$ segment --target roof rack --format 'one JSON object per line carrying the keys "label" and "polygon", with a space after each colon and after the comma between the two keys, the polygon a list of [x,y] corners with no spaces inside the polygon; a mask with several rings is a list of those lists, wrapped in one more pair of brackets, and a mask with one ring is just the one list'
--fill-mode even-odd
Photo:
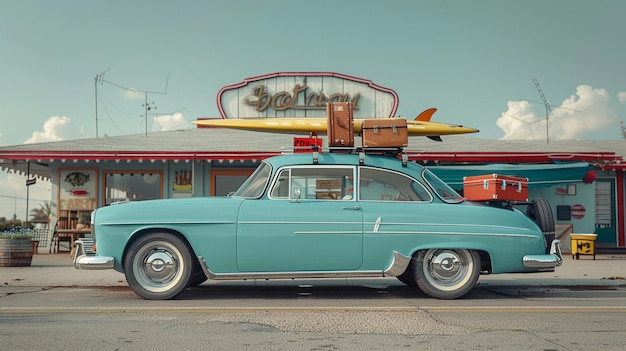
{"label": "roof rack", "polygon": [[[359,155],[359,164],[363,166],[365,155],[377,155],[394,158],[399,158],[402,162],[402,166],[406,167],[408,160],[408,155],[404,151],[403,147],[362,148],[364,147],[329,147],[327,152],[332,153],[357,154]],[[317,159],[319,154],[315,149],[313,152],[314,162],[317,165]]]}

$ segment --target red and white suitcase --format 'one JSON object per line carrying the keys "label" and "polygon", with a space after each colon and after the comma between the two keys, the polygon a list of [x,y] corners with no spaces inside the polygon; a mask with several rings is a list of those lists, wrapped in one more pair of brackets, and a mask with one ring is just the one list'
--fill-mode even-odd
{"label": "red and white suitcase", "polygon": [[362,148],[379,148],[402,147],[406,147],[408,144],[408,135],[406,119],[402,118],[381,118],[377,119],[367,119],[363,121],[361,134],[362,136]]}
{"label": "red and white suitcase", "polygon": [[464,177],[464,195],[467,200],[474,201],[509,201],[524,202],[528,201],[528,179],[520,177],[508,176],[496,174],[490,174],[488,175],[470,176]]}
{"label": "red and white suitcase", "polygon": [[354,147],[353,108],[351,102],[329,102],[326,107],[327,118],[328,147]]}

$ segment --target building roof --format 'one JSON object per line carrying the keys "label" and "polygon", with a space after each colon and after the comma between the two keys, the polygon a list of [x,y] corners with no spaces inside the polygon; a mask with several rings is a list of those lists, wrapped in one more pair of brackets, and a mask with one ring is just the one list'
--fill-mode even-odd
{"label": "building roof", "polygon": [[[31,173],[40,174],[48,169],[47,164],[55,160],[180,160],[259,159],[275,155],[292,148],[295,134],[281,134],[217,128],[193,128],[187,129],[143,134],[81,139],[0,147],[0,167],[26,173],[25,161],[31,161]],[[443,142],[438,142],[422,137],[409,137],[409,145],[405,150],[411,160],[457,163],[542,163],[562,161],[582,161],[604,166],[623,169],[622,161],[626,151],[626,141],[553,141],[548,144],[542,142],[487,139],[474,136],[461,136],[454,135],[445,137]],[[360,140],[357,136],[355,144],[360,146]]]}

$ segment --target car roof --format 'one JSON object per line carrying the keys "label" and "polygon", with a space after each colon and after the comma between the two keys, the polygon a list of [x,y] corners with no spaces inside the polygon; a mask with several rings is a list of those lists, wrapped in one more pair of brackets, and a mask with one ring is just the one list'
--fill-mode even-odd
{"label": "car roof", "polygon": [[[360,155],[357,153],[346,153],[324,152],[317,155],[317,163],[314,162],[314,153],[306,153],[286,154],[269,158],[265,160],[276,169],[286,166],[295,165],[360,165]],[[414,171],[421,171],[424,167],[416,163],[410,162],[404,167],[401,160],[394,157],[369,154],[365,154],[363,160],[363,165],[382,168],[390,169],[403,172],[408,168]]]}

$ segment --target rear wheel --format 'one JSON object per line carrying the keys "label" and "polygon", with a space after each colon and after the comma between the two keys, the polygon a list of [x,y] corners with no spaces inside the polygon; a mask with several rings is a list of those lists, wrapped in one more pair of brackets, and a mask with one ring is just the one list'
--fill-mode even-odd
{"label": "rear wheel", "polygon": [[183,292],[187,287],[191,277],[193,264],[191,258],[190,252],[185,242],[173,235],[165,233],[153,233],[142,237],[131,244],[124,259],[124,266],[126,278],[132,289],[139,295],[146,299],[171,299]]}
{"label": "rear wheel", "polygon": [[475,286],[478,280],[481,266],[479,254],[476,251],[463,249],[431,249],[421,251],[418,253],[414,266],[417,284],[423,292],[433,297],[441,299],[453,299],[463,296]]}
{"label": "rear wheel", "polygon": [[555,224],[553,214],[550,205],[548,201],[542,198],[538,198],[533,201],[527,208],[527,216],[534,221],[543,233],[545,238],[547,250],[549,250],[550,244],[555,238]]}

